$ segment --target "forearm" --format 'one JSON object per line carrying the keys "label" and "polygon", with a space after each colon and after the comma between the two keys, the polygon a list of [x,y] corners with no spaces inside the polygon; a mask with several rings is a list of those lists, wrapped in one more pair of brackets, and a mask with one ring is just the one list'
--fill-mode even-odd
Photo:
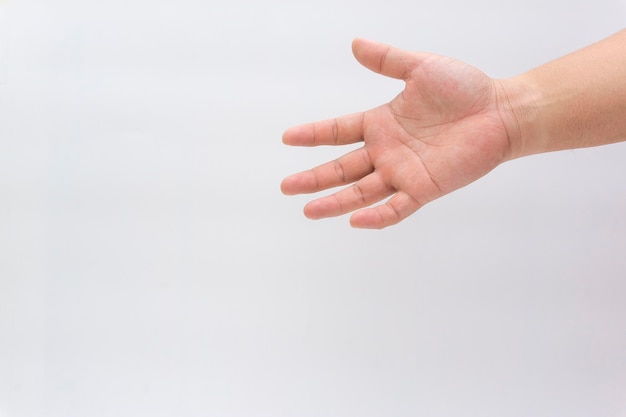
{"label": "forearm", "polygon": [[510,138],[512,158],[544,152],[602,145],[626,140],[626,29],[616,34],[590,46],[546,64],[521,75],[501,82],[500,107]]}

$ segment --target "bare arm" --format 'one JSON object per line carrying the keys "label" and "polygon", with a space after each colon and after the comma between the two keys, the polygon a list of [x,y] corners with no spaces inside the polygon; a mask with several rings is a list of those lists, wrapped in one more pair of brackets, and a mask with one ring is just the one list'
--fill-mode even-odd
{"label": "bare arm", "polygon": [[509,125],[514,145],[513,156],[517,157],[544,152],[602,145],[626,140],[626,29],[606,39],[518,76],[502,82],[510,102]]}

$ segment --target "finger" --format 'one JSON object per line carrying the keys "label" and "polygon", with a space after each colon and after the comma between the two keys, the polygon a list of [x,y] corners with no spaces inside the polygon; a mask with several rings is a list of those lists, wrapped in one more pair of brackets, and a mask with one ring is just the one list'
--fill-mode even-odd
{"label": "finger", "polygon": [[363,123],[364,113],[355,113],[335,118],[316,122],[293,127],[284,132],[282,139],[285,144],[297,146],[339,145],[355,143],[363,140]]}
{"label": "finger", "polygon": [[390,189],[384,182],[378,173],[374,172],[349,187],[337,192],[337,193],[313,201],[307,204],[304,209],[304,213],[308,218],[315,219],[337,216],[362,208],[377,202],[387,197],[393,193],[393,189]]}
{"label": "finger", "polygon": [[367,152],[364,148],[360,148],[349,153],[333,161],[324,164],[310,170],[295,174],[284,179],[280,186],[283,193],[288,195],[318,192],[330,188],[352,183],[371,173],[374,169]]}
{"label": "finger", "polygon": [[408,194],[404,192],[399,192],[394,195],[386,202],[378,206],[358,211],[353,214],[350,220],[351,225],[356,228],[362,228],[379,229],[393,225],[403,220],[423,206],[423,205]]}
{"label": "finger", "polygon": [[411,71],[418,65],[424,57],[424,54],[406,51],[383,44],[363,39],[358,38],[353,41],[352,46],[353,53],[356,59],[365,67],[377,73],[393,78],[406,80],[409,76]]}

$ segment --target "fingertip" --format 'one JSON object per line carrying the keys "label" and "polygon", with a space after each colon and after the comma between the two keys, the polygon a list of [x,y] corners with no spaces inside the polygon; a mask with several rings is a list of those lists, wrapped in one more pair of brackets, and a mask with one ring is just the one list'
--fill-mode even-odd
{"label": "fingertip", "polygon": [[418,64],[421,58],[419,54],[399,49],[387,44],[356,37],[353,41],[353,53],[358,62],[365,67],[375,72],[392,78],[405,80],[410,71]]}
{"label": "fingertip", "polygon": [[311,201],[305,205],[304,209],[304,213],[307,218],[314,220],[338,216],[343,214],[340,206],[339,206],[334,198],[324,197]]}
{"label": "fingertip", "polygon": [[368,44],[374,44],[378,43],[370,39],[361,37],[355,37],[352,42],[353,49],[354,48],[358,48],[364,46]]}
{"label": "fingertip", "polygon": [[293,132],[294,128],[292,127],[289,128],[283,132],[281,139],[283,144],[287,145],[291,145],[292,144]]}
{"label": "fingertip", "polygon": [[363,43],[366,40],[363,38],[357,37],[352,40],[351,48],[352,46],[352,51],[354,52],[358,49],[359,45]]}
{"label": "fingertip", "polygon": [[294,179],[294,175],[292,175],[285,178],[281,181],[280,188],[281,192],[285,195],[294,195],[298,193],[297,190],[297,182],[295,177]]}
{"label": "fingertip", "polygon": [[319,212],[319,204],[315,201],[311,201],[304,206],[303,210],[303,214],[304,214],[306,218],[313,220],[317,220],[322,218],[323,217]]}
{"label": "fingertip", "polygon": [[305,125],[294,126],[289,128],[283,133],[282,138],[282,142],[287,145],[296,146],[311,146],[314,141],[311,124]]}
{"label": "fingertip", "polygon": [[366,209],[355,212],[350,218],[350,223],[351,227],[355,228],[364,229],[381,229],[386,226],[383,222],[383,220],[377,212],[373,209]]}
{"label": "fingertip", "polygon": [[369,43],[370,47],[374,42],[370,40],[359,37],[355,37],[352,42],[352,50],[353,54],[359,63],[363,63],[362,59],[365,51]]}

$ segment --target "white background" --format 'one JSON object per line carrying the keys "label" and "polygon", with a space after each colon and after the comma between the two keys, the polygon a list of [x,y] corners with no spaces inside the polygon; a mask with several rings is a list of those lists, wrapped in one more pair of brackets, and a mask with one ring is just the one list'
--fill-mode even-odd
{"label": "white background", "polygon": [[492,416],[626,416],[626,148],[624,144],[536,156],[506,163],[478,182],[428,205],[400,225],[381,231],[352,230],[345,217],[314,222],[304,218],[301,209],[311,196],[285,197],[278,192],[281,178],[343,154],[343,149],[295,149],[281,144],[282,131],[292,125],[370,108],[393,98],[403,85],[368,72],[351,57],[350,41],[359,35],[408,49],[430,51],[459,58],[498,78],[510,77],[614,33],[624,26],[626,7],[624,0],[573,1],[353,0],[282,1],[118,0],[102,1],[0,0],[0,417],[113,416],[317,417]]}

